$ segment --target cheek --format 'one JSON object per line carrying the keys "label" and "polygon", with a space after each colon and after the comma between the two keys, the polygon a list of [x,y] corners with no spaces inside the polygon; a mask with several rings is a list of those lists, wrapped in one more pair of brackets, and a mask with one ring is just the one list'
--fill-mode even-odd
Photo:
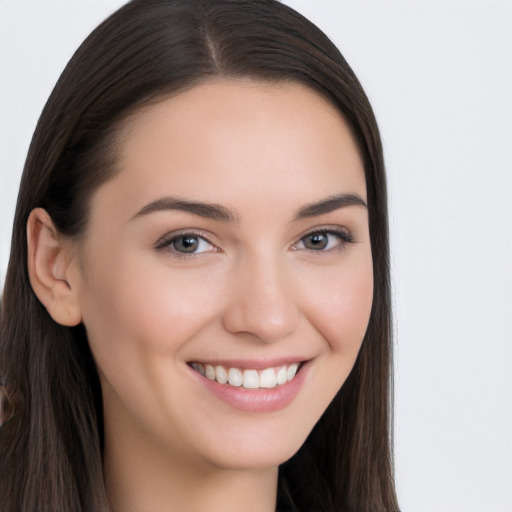
{"label": "cheek", "polygon": [[373,273],[371,255],[370,251],[357,258],[353,265],[346,265],[337,272],[332,273],[324,279],[320,278],[316,280],[317,285],[311,297],[315,300],[310,302],[309,313],[309,320],[316,328],[326,341],[331,351],[355,359],[367,328],[373,301]]}
{"label": "cheek", "polygon": [[[308,410],[315,422],[320,418],[346,380],[354,365],[367,328],[373,302],[373,272],[370,250],[366,253],[358,252],[358,257],[349,263],[345,261],[335,268],[327,268],[315,273],[315,279],[309,280],[316,285],[303,300],[303,310],[307,315],[308,322],[322,338],[323,349],[310,369],[310,374],[312,385],[303,396],[301,414]],[[303,437],[308,434],[305,430]]]}
{"label": "cheek", "polygon": [[91,269],[89,285],[84,296],[84,321],[90,345],[102,382],[104,403],[110,417],[122,417],[128,410],[131,418],[152,417],[153,428],[163,433],[172,421],[165,413],[155,416],[154,411],[172,411],[175,406],[170,406],[167,400],[172,396],[173,402],[180,403],[176,393],[186,396],[186,390],[181,389],[182,381],[177,361],[181,361],[182,348],[187,347],[189,341],[216,317],[218,305],[218,297],[210,291],[221,287],[215,273],[209,273],[209,281],[199,272],[176,272],[162,265],[148,265],[147,260],[131,257],[124,260],[118,258],[116,266],[111,264]]}
{"label": "cheek", "polygon": [[103,353],[108,358],[113,357],[117,360],[134,355],[142,359],[155,355],[171,354],[179,350],[182,345],[215,316],[218,299],[212,291],[221,287],[216,281],[216,275],[202,276],[200,271],[192,272],[179,272],[171,270],[162,265],[148,265],[144,258],[134,258],[122,260],[118,258],[115,265],[105,265],[91,270],[83,299],[84,309],[84,320],[93,352]]}

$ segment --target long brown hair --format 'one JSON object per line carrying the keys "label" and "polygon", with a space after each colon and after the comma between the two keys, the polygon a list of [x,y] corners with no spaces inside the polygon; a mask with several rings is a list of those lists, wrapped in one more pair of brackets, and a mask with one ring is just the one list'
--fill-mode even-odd
{"label": "long brown hair", "polygon": [[79,238],[87,222],[90,195],[116,172],[116,143],[122,121],[144,105],[216,77],[251,78],[261,81],[295,81],[307,85],[332,102],[349,125],[358,144],[365,166],[374,275],[374,301],[367,332],[353,371],[300,450],[280,468],[277,510],[320,511],[398,511],[394,486],[390,444],[391,338],[386,186],[380,138],[372,110],[360,84],[341,54],[324,33],[294,10],[274,0],[132,0],[106,20],[83,42],[62,74],[41,115],[26,160],[15,216],[11,255],[4,288],[1,320],[0,380],[7,385],[17,415],[0,429],[0,511],[5,512],[107,512],[102,467],[102,400],[98,377],[83,326],[70,328],[55,324],[33,292],[27,274],[26,222],[32,208],[45,207],[61,234]]}

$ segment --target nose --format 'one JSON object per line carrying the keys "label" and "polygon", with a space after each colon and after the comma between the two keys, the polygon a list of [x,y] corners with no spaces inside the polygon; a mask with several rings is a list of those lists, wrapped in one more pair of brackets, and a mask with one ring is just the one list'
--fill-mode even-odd
{"label": "nose", "polygon": [[291,278],[278,262],[262,259],[252,262],[240,263],[232,275],[231,288],[228,292],[229,299],[223,315],[223,325],[226,330],[234,334],[243,334],[250,335],[262,342],[271,343],[287,337],[296,330],[300,320],[300,313],[293,288]]}

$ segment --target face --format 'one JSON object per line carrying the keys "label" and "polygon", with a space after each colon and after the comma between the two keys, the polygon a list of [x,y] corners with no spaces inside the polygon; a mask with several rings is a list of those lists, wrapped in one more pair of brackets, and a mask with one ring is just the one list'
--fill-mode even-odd
{"label": "face", "polygon": [[76,277],[82,316],[100,375],[104,400],[106,439],[122,439],[133,446],[151,446],[171,458],[226,468],[269,467],[282,463],[296,452],[345,380],[354,363],[368,323],[373,295],[372,260],[368,229],[365,180],[361,158],[348,128],[336,110],[316,93],[296,83],[266,84],[247,81],[221,81],[204,84],[143,110],[124,129],[119,161],[120,173],[97,190],[92,199],[88,226],[77,253]]}

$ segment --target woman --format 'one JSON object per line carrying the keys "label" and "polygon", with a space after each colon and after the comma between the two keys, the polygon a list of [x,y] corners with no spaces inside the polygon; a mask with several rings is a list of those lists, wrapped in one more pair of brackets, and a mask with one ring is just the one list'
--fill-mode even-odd
{"label": "woman", "polygon": [[295,11],[275,1],[133,0],[109,18],[88,37],[64,71],[41,116],[26,162],[15,219],[12,253],[4,290],[0,373],[15,414],[1,429],[0,511],[210,510],[397,510],[391,467],[389,424],[390,356],[390,315],[386,196],[380,140],[371,108],[354,74],[327,37]]}

